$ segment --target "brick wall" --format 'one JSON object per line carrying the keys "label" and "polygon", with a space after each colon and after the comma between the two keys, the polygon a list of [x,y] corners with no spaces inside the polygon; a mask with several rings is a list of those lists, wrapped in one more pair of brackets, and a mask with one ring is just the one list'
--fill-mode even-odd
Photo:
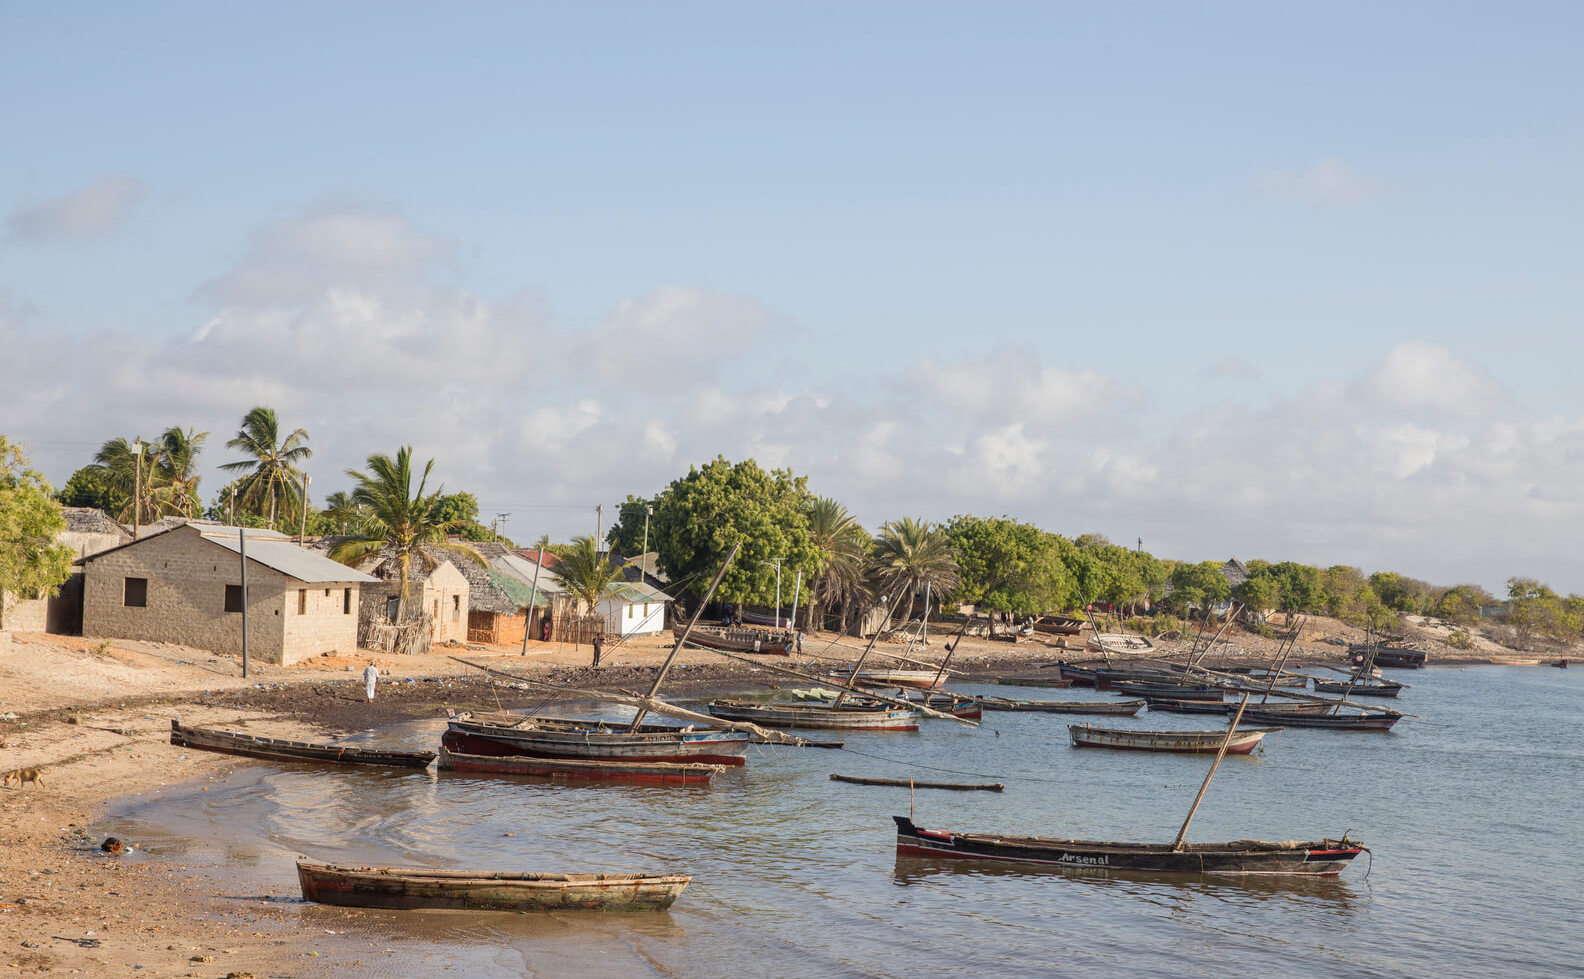
{"label": "brick wall", "polygon": [[[233,655],[241,654],[242,613],[224,611],[226,586],[241,584],[237,554],[203,538],[195,528],[181,527],[98,557],[86,563],[82,631],[87,637],[140,639],[176,643]],[[249,656],[263,662],[290,663],[327,650],[355,651],[358,597],[356,584],[308,585],[250,560],[248,570]],[[147,579],[146,606],[128,607],[125,602],[127,578]],[[343,614],[343,588],[352,587],[352,614]],[[298,614],[298,588],[307,588],[307,614]]]}

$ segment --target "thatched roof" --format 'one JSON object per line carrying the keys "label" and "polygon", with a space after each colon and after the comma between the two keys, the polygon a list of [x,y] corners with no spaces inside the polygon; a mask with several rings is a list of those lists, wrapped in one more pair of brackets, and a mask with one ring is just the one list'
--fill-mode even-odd
{"label": "thatched roof", "polygon": [[67,523],[67,531],[75,533],[115,535],[124,541],[130,541],[133,537],[128,529],[115,521],[100,509],[88,507],[63,507],[62,511]]}

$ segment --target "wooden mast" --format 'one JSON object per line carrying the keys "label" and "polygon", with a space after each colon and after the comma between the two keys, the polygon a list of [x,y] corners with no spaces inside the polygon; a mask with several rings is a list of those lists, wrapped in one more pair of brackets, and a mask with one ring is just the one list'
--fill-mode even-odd
{"label": "wooden mast", "polygon": [[[721,583],[728,568],[740,550],[742,540],[738,540],[733,546],[717,573],[704,597],[700,602],[689,622],[660,669],[647,694],[647,699],[653,700],[657,694],[675,660],[681,651],[686,640],[702,614],[704,609]],[[640,708],[631,725],[629,732],[637,732],[646,712],[646,708]]]}
{"label": "wooden mast", "polygon": [[[876,632],[851,670],[845,688],[836,699],[833,706],[839,707],[854,690],[856,677],[865,659],[878,640],[882,628],[877,628]],[[898,593],[897,597],[891,604],[885,621],[889,622],[896,608],[900,603],[902,595],[908,590],[904,587]]]}
{"label": "wooden mast", "polygon": [[1248,701],[1249,694],[1245,692],[1237,710],[1228,727],[1226,735],[1208,773],[1172,846],[1172,851],[1179,851],[1183,848],[1185,837],[1189,827],[1228,748]]}

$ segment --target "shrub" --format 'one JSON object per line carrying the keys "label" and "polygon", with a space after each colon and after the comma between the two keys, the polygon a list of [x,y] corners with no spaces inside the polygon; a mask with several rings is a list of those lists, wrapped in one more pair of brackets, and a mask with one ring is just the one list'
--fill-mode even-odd
{"label": "shrub", "polygon": [[1472,649],[1474,644],[1472,637],[1469,632],[1462,630],[1455,630],[1446,637],[1446,644],[1454,648],[1462,650]]}

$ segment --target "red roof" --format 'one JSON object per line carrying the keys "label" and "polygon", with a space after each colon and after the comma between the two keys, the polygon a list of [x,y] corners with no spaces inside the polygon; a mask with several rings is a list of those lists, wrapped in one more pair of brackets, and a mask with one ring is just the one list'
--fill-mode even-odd
{"label": "red roof", "polygon": [[525,548],[518,552],[524,557],[539,564],[546,569],[552,569],[562,561],[554,553],[547,551],[541,552],[537,549]]}

